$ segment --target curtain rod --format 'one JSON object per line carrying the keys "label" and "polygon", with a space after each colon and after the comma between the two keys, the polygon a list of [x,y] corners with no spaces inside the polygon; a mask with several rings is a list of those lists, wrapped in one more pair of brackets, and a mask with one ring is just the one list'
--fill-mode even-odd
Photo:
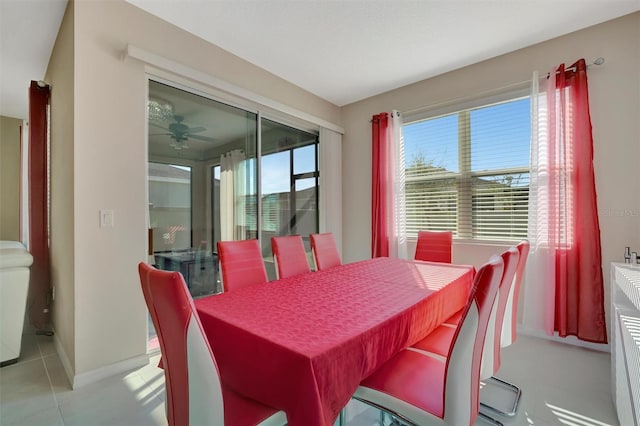
{"label": "curtain rod", "polygon": [[[401,112],[402,115],[412,114],[441,107],[441,106],[453,104],[493,95],[509,90],[517,90],[522,89],[523,86],[531,83],[531,79],[509,84],[501,87],[480,92],[470,96],[466,96],[459,98],[447,100],[433,105],[419,107],[404,111]],[[593,65],[598,66],[604,64],[605,60],[603,57],[599,57],[589,64],[587,64],[587,68]],[[545,74],[538,79],[549,78],[550,73]],[[566,69],[575,69],[575,67],[570,67]],[[370,118],[369,123],[373,122]]]}
{"label": "curtain rod", "polygon": [[[587,64],[586,67],[588,68],[594,65],[599,66],[603,64],[604,64],[605,60],[603,57],[600,57],[596,59],[591,63]],[[576,66],[573,66],[565,68],[565,71],[570,70],[574,71],[576,70]],[[547,73],[546,77],[547,79],[550,77],[550,73]],[[559,71],[556,71],[556,74],[559,74]]]}
{"label": "curtain rod", "polygon": [[[401,115],[400,111],[394,110],[391,111],[393,112],[383,112],[379,114],[387,114],[388,117],[392,117],[395,115],[399,117],[401,116]],[[371,119],[369,119],[369,123],[371,123],[374,121]],[[377,114],[375,115],[380,115],[378,114]]]}

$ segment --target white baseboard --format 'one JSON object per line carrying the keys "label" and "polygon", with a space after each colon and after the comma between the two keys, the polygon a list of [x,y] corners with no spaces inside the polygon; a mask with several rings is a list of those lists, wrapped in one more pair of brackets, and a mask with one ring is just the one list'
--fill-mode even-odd
{"label": "white baseboard", "polygon": [[148,354],[141,355],[83,373],[75,374],[68,357],[61,344],[56,334],[54,334],[54,345],[62,364],[72,389],[77,389],[92,383],[94,383],[117,374],[139,368],[149,363],[149,358]]}
{"label": "white baseboard", "polygon": [[131,358],[125,360],[83,373],[75,375],[72,384],[72,388],[75,389],[88,385],[120,373],[136,369],[148,364],[149,362],[149,356],[146,354]]}
{"label": "white baseboard", "polygon": [[58,337],[58,334],[54,332],[54,346],[60,360],[62,364],[69,383],[73,384],[73,376],[74,378],[73,369],[71,363]]}
{"label": "white baseboard", "polygon": [[610,344],[599,344],[580,340],[574,336],[568,336],[564,338],[559,336],[555,333],[551,336],[540,330],[531,329],[518,324],[517,329],[518,334],[520,334],[566,344],[586,348],[603,352],[610,352]]}

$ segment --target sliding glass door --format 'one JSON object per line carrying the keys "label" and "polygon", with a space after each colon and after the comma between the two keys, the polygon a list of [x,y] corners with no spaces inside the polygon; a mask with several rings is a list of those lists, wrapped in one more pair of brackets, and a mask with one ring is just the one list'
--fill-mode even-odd
{"label": "sliding glass door", "polygon": [[[216,250],[216,241],[257,238],[257,232],[252,229],[257,220],[255,206],[257,202],[257,114],[157,82],[150,80],[148,104],[149,156],[149,215],[152,250],[155,265],[162,269],[181,271],[193,297],[211,294],[221,291]],[[218,173],[212,173],[215,166]]]}
{"label": "sliding glass door", "polygon": [[272,266],[270,240],[273,235],[302,234],[308,247],[308,234],[318,231],[318,199],[317,133],[301,130],[264,118],[257,113],[223,103],[155,81],[150,81],[148,102],[149,158],[149,221],[154,262],[159,268],[181,271],[194,298],[221,291],[218,269],[217,241],[261,239],[263,255],[270,277],[275,278]]}
{"label": "sliding glass door", "polygon": [[271,279],[275,279],[275,272],[271,259],[271,240],[272,236],[301,235],[309,256],[311,255],[308,234],[318,232],[318,171],[317,152],[318,140],[317,135],[303,131],[266,119],[261,119],[261,186],[262,214],[261,241],[268,272]]}

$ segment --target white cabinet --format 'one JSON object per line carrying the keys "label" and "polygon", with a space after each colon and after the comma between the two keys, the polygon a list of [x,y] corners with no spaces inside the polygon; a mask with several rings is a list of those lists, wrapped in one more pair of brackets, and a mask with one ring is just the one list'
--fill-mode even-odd
{"label": "white cabinet", "polygon": [[626,264],[613,263],[611,267],[611,313],[612,319],[611,324],[612,332],[611,340],[613,397],[615,402],[619,420],[621,425],[639,425],[640,419],[640,267]]}

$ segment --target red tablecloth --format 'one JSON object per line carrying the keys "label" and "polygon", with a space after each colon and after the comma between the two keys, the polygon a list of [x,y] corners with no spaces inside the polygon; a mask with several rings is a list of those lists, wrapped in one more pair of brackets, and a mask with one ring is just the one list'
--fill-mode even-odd
{"label": "red tablecloth", "polygon": [[360,382],[396,353],[422,338],[465,304],[473,276],[473,267],[407,261],[387,258],[377,258],[279,280],[197,300],[196,307],[217,361],[223,383],[240,393],[286,412],[290,426],[332,425],[340,411],[347,403]]}

